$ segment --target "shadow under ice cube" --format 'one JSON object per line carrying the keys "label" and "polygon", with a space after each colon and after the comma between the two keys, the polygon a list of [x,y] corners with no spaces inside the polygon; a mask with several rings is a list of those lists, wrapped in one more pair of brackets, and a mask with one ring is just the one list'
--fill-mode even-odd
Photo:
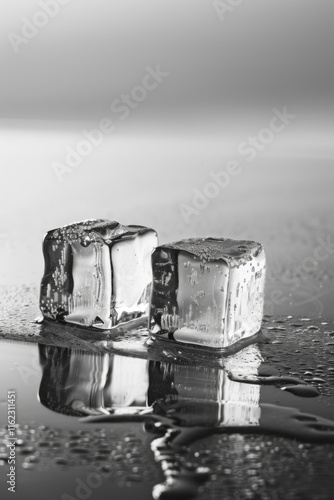
{"label": "shadow under ice cube", "polygon": [[45,270],[41,285],[40,307],[44,317],[102,329],[111,329],[117,325],[148,314],[149,300],[152,280],[151,255],[153,250],[157,245],[157,236],[154,230],[140,226],[126,226],[106,220],[87,220],[49,231],[44,238],[43,249],[45,264]]}
{"label": "shadow under ice cube", "polygon": [[265,255],[262,244],[250,241],[236,241],[228,239],[196,238],[160,246],[152,254],[153,282],[150,317],[151,333],[153,337],[219,349],[233,344],[239,340],[257,333],[261,328],[264,300],[265,272]]}

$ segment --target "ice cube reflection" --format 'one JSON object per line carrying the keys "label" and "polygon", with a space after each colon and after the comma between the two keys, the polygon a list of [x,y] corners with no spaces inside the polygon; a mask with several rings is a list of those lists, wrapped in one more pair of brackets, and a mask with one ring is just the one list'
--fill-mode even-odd
{"label": "ice cube reflection", "polygon": [[114,407],[146,406],[146,396],[148,381],[147,360],[138,358],[131,358],[114,354],[88,352],[81,350],[39,345],[40,361],[43,368],[43,373],[39,393],[40,400],[43,405],[54,411],[69,415],[80,416],[104,413],[108,414]]}
{"label": "ice cube reflection", "polygon": [[117,409],[122,409],[130,414],[136,409],[150,409],[154,414],[170,416],[181,426],[232,426],[259,425],[260,413],[260,386],[230,380],[228,370],[250,375],[257,374],[261,359],[256,346],[252,346],[226,360],[226,369],[205,366],[189,365],[118,355],[120,354],[88,352],[76,349],[39,345],[39,352],[43,373],[39,393],[41,403],[52,411],[74,416],[108,414]]}

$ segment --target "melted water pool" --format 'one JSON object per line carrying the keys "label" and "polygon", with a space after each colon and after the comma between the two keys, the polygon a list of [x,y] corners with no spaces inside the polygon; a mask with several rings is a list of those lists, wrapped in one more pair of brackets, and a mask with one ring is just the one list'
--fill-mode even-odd
{"label": "melted water pool", "polygon": [[[1,381],[0,469],[3,478],[8,472],[6,437],[7,390],[15,389],[17,398],[16,499],[38,498],[38,491],[48,491],[48,498],[67,500],[84,496],[95,498],[159,498],[240,499],[249,498],[332,499],[334,480],[332,473],[334,456],[334,326],[332,322],[289,317],[265,318],[263,332],[254,344],[246,346],[241,351],[209,356],[201,351],[163,343],[148,345],[144,328],[131,333],[106,335],[69,326],[65,328],[48,322],[40,324],[34,323],[36,290],[24,289],[19,293],[8,290],[8,301],[2,303],[2,317],[9,317],[1,326]],[[23,314],[18,306],[23,303],[27,306]],[[1,498],[8,498],[2,485]]]}

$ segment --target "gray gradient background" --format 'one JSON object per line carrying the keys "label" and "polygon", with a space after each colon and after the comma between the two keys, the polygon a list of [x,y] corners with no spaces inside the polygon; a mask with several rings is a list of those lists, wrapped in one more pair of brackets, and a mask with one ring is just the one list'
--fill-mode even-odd
{"label": "gray gradient background", "polygon": [[[40,8],[38,2],[31,0],[0,0],[0,163],[1,167],[0,228],[0,280],[2,284],[38,283],[42,272],[41,239],[46,230],[72,221],[89,217],[109,217],[127,223],[145,224],[157,228],[162,242],[193,235],[215,235],[257,239],[265,244],[269,262],[268,293],[278,288],[288,299],[275,307],[273,312],[333,316],[333,255],[302,278],[296,291],[281,281],[282,271],[298,275],[301,262],[313,254],[318,238],[333,235],[334,38],[334,3],[330,0],[246,0],[220,19],[211,1],[197,0],[135,0],[72,0],[16,55],[8,39],[8,32],[20,33],[23,17],[31,19]],[[64,162],[66,146],[74,147],[82,138],[81,129],[95,127],[102,117],[114,118],[110,106],[113,100],[140,84],[148,66],[158,66],[171,74],[122,122],[118,121],[116,131],[105,137],[103,143],[60,183],[51,167],[54,161]],[[202,189],[210,181],[209,172],[223,170],[230,159],[241,161],[242,173],[188,223],[181,217],[180,203],[191,204],[193,188]],[[237,152],[238,144],[268,125],[274,108],[285,107],[297,117],[250,165]]]}

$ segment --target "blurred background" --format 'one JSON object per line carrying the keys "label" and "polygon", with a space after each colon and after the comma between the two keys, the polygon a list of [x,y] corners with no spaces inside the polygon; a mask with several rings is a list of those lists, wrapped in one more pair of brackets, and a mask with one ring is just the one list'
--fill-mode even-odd
{"label": "blurred background", "polygon": [[265,245],[268,259],[267,313],[333,317],[334,281],[333,170],[334,98],[334,3],[330,0],[280,0],[235,1],[117,0],[2,0],[0,6],[0,163],[1,167],[0,226],[0,285],[38,284],[43,272],[41,241],[46,230],[86,218],[109,218],[125,223],[148,225],[157,229],[161,243],[191,236],[219,236],[260,240]]}

